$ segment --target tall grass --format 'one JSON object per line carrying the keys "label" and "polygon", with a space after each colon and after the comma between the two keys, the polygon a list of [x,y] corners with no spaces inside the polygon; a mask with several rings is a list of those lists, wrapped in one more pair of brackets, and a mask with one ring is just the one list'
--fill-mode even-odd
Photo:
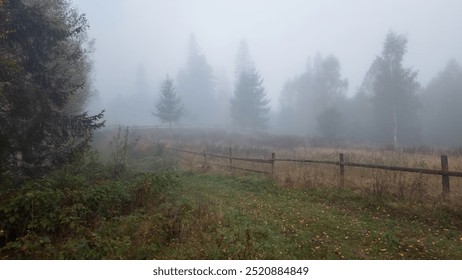
{"label": "tall grass", "polygon": [[[384,147],[343,145],[337,148],[327,147],[319,147],[319,142],[301,137],[293,136],[267,135],[249,135],[240,133],[215,130],[171,129],[136,130],[135,132],[139,140],[134,150],[140,158],[152,155],[157,146],[180,148],[200,153],[205,152],[215,154],[228,155],[228,148],[232,148],[233,156],[266,159],[271,159],[271,153],[275,152],[277,158],[304,159],[338,161],[339,153],[343,153],[345,161],[370,164],[436,169],[440,169],[440,154],[449,154],[449,170],[462,171],[462,157],[458,149],[446,150],[438,150],[426,147],[419,147],[403,149],[397,151]],[[353,167],[345,167],[345,187],[364,194],[380,197],[386,197],[411,204],[426,204],[433,207],[444,205],[462,206],[462,178],[451,177],[451,191],[449,196],[442,197],[441,176],[392,171],[368,169]],[[274,177],[283,188],[336,188],[339,184],[339,171],[337,166],[305,163],[277,162],[274,169]],[[163,150],[163,158],[175,158],[175,162],[180,168],[191,171],[210,172],[222,172],[239,174],[239,170],[229,170],[229,160],[212,157],[207,157],[176,153]],[[252,163],[237,161],[233,161],[233,166],[249,169],[271,172],[271,166],[267,164]]]}

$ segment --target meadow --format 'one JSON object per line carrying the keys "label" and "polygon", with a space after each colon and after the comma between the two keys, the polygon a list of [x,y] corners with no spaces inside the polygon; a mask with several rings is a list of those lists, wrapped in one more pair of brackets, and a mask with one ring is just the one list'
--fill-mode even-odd
{"label": "meadow", "polygon": [[[375,147],[355,147],[337,143],[337,148],[323,147],[317,139],[307,140],[301,137],[269,135],[249,135],[237,132],[230,133],[218,130],[180,129],[151,129],[103,130],[95,139],[95,149],[100,152],[87,155],[77,162],[45,178],[28,182],[20,191],[2,190],[0,197],[0,259],[462,259],[462,214],[459,179],[451,177],[451,191],[449,195],[442,195],[440,176],[345,167],[345,182],[343,187],[338,186],[338,166],[301,163],[276,162],[273,174],[266,175],[228,168],[230,160],[176,152],[172,148],[226,155],[232,147],[233,156],[270,159],[273,152],[280,158],[306,158],[318,160],[337,160],[341,151],[348,161],[440,169],[439,153],[448,153],[450,170],[462,170],[462,160],[458,150],[437,151],[426,148],[397,151]],[[271,165],[233,161],[233,165],[271,173]]]}
{"label": "meadow", "polygon": [[[229,172],[229,159],[210,156],[204,158],[203,153],[228,156],[231,149],[233,157],[250,158],[270,160],[274,152],[276,159],[284,159],[324,161],[339,161],[339,153],[343,153],[345,162],[428,169],[441,170],[441,155],[447,155],[449,159],[449,171],[462,171],[462,154],[460,149],[435,149],[428,147],[418,147],[396,150],[388,147],[372,146],[355,146],[342,143],[326,143],[319,139],[308,139],[298,136],[255,134],[249,134],[219,130],[176,129],[171,130],[159,129],[146,129],[133,132],[133,153],[142,158],[153,153],[160,148],[170,151],[170,155],[176,156],[181,169],[193,172],[206,170],[210,172]],[[345,167],[343,186],[351,190],[376,197],[385,197],[401,202],[431,206],[443,205],[458,208],[462,205],[462,177],[450,177],[451,192],[443,197],[442,190],[441,176],[435,175],[353,167]],[[334,189],[339,186],[340,176],[339,167],[334,165],[293,162],[276,161],[274,165],[241,161],[232,161],[234,167],[272,173],[272,177],[281,188],[311,188]],[[190,151],[200,154],[177,153],[168,148]],[[234,170],[235,175],[241,174]]]}

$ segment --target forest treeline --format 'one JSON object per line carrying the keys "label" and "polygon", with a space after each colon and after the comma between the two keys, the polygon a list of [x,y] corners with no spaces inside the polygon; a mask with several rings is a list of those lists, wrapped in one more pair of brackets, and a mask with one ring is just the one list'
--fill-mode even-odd
{"label": "forest treeline", "polygon": [[408,41],[407,36],[391,31],[385,37],[382,50],[376,50],[381,53],[373,60],[360,85],[353,97],[347,97],[348,80],[342,76],[340,61],[333,55],[323,56],[319,54],[309,59],[304,72],[287,80],[279,96],[280,111],[270,111],[269,102],[264,85],[264,80],[252,59],[246,42],[242,41],[235,57],[235,79],[232,87],[222,75],[217,77],[198,48],[195,38],[191,35],[187,64],[180,70],[176,82],[176,92],[184,107],[184,114],[176,119],[176,122],[195,125],[230,124],[235,128],[250,131],[267,131],[316,137],[336,143],[343,141],[358,143],[372,143],[396,147],[425,145],[445,147],[461,145],[462,141],[462,110],[458,109],[462,102],[462,67],[457,61],[451,60],[425,87],[418,82],[418,70],[404,64]]}
{"label": "forest treeline", "polygon": [[173,92],[183,105],[183,112],[174,121],[182,124],[201,125],[223,124],[251,132],[260,131],[268,131],[322,138],[336,143],[343,141],[362,143],[373,143],[395,147],[425,145],[446,147],[451,146],[459,146],[462,141],[462,124],[458,121],[462,116],[462,112],[458,107],[462,102],[462,68],[457,61],[451,60],[425,87],[418,82],[418,70],[404,65],[408,41],[407,36],[391,31],[385,37],[380,54],[372,62],[353,98],[347,96],[348,80],[342,76],[340,61],[333,55],[324,56],[320,54],[308,59],[305,72],[287,80],[279,96],[280,110],[271,112],[263,78],[252,59],[246,41],[242,41],[235,57],[235,71],[232,86],[222,73],[216,75],[199,48],[193,34],[190,38],[187,61],[184,67],[179,71]]}
{"label": "forest treeline", "polygon": [[452,60],[424,87],[417,81],[418,71],[403,64],[407,49],[407,37],[390,31],[385,38],[381,54],[372,61],[361,85],[354,96],[349,98],[345,95],[348,84],[346,79],[342,79],[340,63],[333,55],[323,57],[318,55],[308,63],[306,71],[290,80],[286,83],[280,97],[281,111],[278,117],[280,127],[287,133],[317,134],[329,139],[342,139],[362,143],[366,142],[397,146],[429,145],[434,146],[460,146],[462,142],[462,126],[460,122],[462,111],[458,108],[462,103],[462,69],[458,61]]}

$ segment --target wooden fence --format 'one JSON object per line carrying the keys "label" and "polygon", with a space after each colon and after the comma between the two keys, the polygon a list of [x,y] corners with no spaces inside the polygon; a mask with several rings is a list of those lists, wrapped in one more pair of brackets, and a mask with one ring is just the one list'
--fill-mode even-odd
{"label": "wooden fence", "polygon": [[[462,172],[456,171],[449,171],[448,158],[446,155],[441,155],[441,170],[407,167],[403,167],[382,165],[358,163],[344,161],[344,154],[340,152],[338,161],[328,161],[304,159],[292,159],[276,158],[276,154],[272,153],[271,159],[260,159],[252,158],[234,157],[232,154],[232,148],[229,148],[229,152],[228,155],[223,155],[213,154],[205,152],[201,153],[178,149],[170,148],[166,148],[169,150],[196,155],[204,158],[204,162],[207,163],[207,157],[213,157],[225,159],[228,159],[229,163],[226,167],[233,169],[241,170],[251,172],[266,174],[273,176],[276,162],[288,162],[309,163],[318,164],[335,165],[339,166],[339,186],[344,187],[345,166],[361,168],[377,169],[382,170],[407,172],[423,174],[438,175],[442,177],[442,188],[443,194],[448,194],[450,191],[450,177],[462,177]],[[242,161],[259,163],[271,165],[271,172],[237,167],[233,163],[233,161]]]}

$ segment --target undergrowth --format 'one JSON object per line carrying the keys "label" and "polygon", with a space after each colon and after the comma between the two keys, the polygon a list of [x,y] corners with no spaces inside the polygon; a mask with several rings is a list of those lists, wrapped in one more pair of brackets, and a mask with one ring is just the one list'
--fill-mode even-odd
{"label": "undergrowth", "polygon": [[[174,233],[166,227],[170,225],[169,214],[178,208],[174,200],[175,194],[181,187],[178,177],[172,173],[136,173],[125,171],[114,177],[113,167],[98,162],[96,154],[90,153],[77,158],[70,164],[40,179],[25,180],[20,187],[13,188],[12,185],[2,184],[0,191],[0,259],[59,259],[150,258],[165,241],[171,239]],[[144,254],[137,250],[133,253],[133,248],[139,248],[135,236],[148,234],[140,232],[139,225],[149,222],[155,237],[153,246],[144,249]]]}

